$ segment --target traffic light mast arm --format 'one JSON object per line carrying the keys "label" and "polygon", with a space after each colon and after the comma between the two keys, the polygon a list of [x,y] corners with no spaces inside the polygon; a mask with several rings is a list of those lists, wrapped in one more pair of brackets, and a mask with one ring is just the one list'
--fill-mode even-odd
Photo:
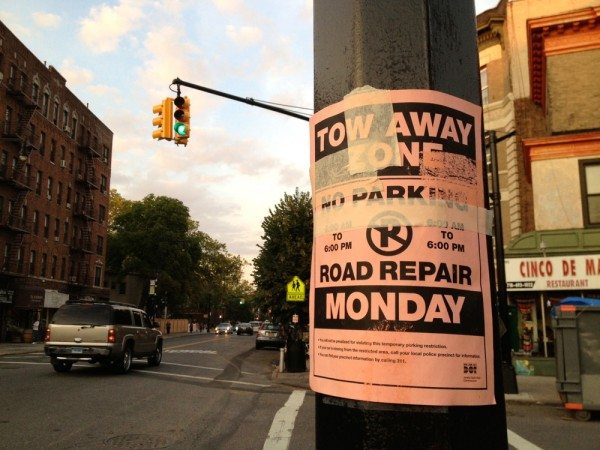
{"label": "traffic light mast arm", "polygon": [[308,121],[309,117],[281,108],[263,103],[250,98],[245,98],[237,96],[191,83],[176,78],[172,82],[172,84],[184,86],[226,98],[273,111],[303,120]]}

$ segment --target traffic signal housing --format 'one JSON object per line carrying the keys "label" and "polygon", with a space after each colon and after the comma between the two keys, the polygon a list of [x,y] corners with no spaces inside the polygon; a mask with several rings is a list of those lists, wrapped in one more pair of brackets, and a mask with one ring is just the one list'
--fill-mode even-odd
{"label": "traffic signal housing", "polygon": [[153,118],[153,126],[157,127],[152,134],[153,139],[163,140],[161,139],[169,140],[173,139],[173,98],[166,98],[160,104],[153,107],[153,113],[158,115]]}
{"label": "traffic signal housing", "polygon": [[173,116],[175,120],[173,127],[175,143],[178,145],[187,145],[188,138],[190,137],[190,101],[187,96],[183,97],[179,96],[174,99],[175,112],[174,110]]}

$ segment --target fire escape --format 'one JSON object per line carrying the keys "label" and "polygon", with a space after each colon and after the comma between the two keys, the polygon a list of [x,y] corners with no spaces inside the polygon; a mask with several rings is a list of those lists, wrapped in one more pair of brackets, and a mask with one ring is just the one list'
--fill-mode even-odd
{"label": "fire escape", "polygon": [[78,199],[74,205],[73,214],[77,231],[73,238],[71,246],[71,253],[74,270],[68,279],[73,291],[80,290],[93,285],[93,278],[91,257],[95,253],[92,242],[92,224],[95,220],[94,191],[99,189],[98,179],[96,174],[95,159],[100,156],[91,144],[90,139],[82,136],[82,142],[78,148],[84,157],[83,164],[76,176]]}
{"label": "fire escape", "polygon": [[28,253],[30,244],[31,224],[26,212],[26,197],[32,189],[32,178],[27,166],[28,158],[32,151],[36,149],[32,142],[33,138],[29,124],[32,117],[38,105],[25,93],[27,85],[22,77],[19,83],[13,78],[9,78],[7,84],[7,97],[15,100],[17,117],[15,121],[12,114],[6,116],[0,140],[8,147],[12,147],[16,150],[17,156],[0,166],[0,182],[12,188],[12,196],[8,198],[9,212],[6,217],[0,217],[0,228],[7,233],[8,254],[7,254],[1,271],[12,277],[23,275],[24,261]]}

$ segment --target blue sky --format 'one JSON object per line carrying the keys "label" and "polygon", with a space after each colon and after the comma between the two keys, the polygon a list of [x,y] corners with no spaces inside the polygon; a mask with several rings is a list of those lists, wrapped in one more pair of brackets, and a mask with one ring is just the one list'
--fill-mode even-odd
{"label": "blue sky", "polygon": [[[261,222],[285,192],[310,191],[308,123],[303,121],[189,89],[181,89],[191,100],[192,131],[187,148],[177,147],[172,143],[152,140],[152,106],[171,94],[169,84],[175,77],[240,96],[312,108],[313,91],[312,0],[84,0],[0,0],[0,18],[39,59],[57,68],[67,80],[67,86],[114,132],[111,186],[127,199],[138,200],[150,193],[178,198],[185,203],[202,230],[227,245],[229,251],[251,261],[257,254],[262,233]],[[494,6],[498,0],[475,0],[477,13]]]}

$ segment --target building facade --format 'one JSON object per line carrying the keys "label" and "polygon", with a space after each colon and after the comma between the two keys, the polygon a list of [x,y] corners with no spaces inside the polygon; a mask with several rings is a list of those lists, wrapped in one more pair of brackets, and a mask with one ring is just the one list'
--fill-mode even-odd
{"label": "building facade", "polygon": [[48,320],[55,309],[70,298],[108,298],[108,289],[103,287],[107,236],[107,225],[113,133],[65,85],[66,81],[56,69],[38,60],[4,24],[0,22],[0,110],[3,120],[0,135],[0,340],[18,339],[22,330],[30,328],[35,320]]}
{"label": "building facade", "polygon": [[553,356],[553,332],[551,328],[551,308],[562,299],[570,296],[600,298],[600,107],[600,5],[599,0],[501,0],[496,7],[481,14],[477,18],[485,130],[496,130],[498,137],[511,136],[498,145],[499,174],[506,262],[505,266],[509,299],[511,343],[515,352],[530,355]]}

